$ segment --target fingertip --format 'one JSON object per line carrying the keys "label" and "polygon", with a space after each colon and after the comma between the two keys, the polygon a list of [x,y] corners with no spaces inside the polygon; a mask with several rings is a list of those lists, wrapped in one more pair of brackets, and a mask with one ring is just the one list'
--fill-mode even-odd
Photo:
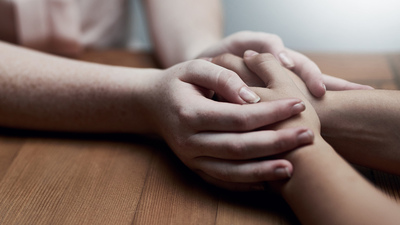
{"label": "fingertip", "polygon": [[326,92],[326,88],[325,84],[321,83],[320,84],[315,87],[316,88],[312,88],[310,87],[309,89],[312,94],[316,97],[319,98],[325,95]]}
{"label": "fingertip", "polygon": [[247,58],[254,56],[254,55],[258,55],[259,53],[253,50],[247,50],[244,52],[244,56],[242,57]]}
{"label": "fingertip", "polygon": [[292,177],[293,172],[293,168],[291,163],[283,159],[281,165],[277,165],[274,170],[274,175],[276,180],[288,179]]}
{"label": "fingertip", "polygon": [[297,103],[292,106],[292,114],[294,115],[298,114],[302,112],[306,109],[305,103],[301,101]]}
{"label": "fingertip", "polygon": [[275,175],[277,179],[286,179],[291,177],[291,173],[290,173],[288,168],[286,167],[279,167],[274,170],[274,175]]}
{"label": "fingertip", "polygon": [[308,144],[313,142],[314,138],[314,134],[310,129],[306,129],[304,130],[297,135],[297,139],[300,144]]}
{"label": "fingertip", "polygon": [[372,90],[376,88],[371,87],[373,86],[359,84],[353,83],[351,83],[353,84],[348,86],[350,86],[349,89],[350,90]]}
{"label": "fingertip", "polygon": [[211,57],[202,57],[198,59],[204,60],[210,62],[214,61],[213,60],[213,58]]}
{"label": "fingertip", "polygon": [[282,64],[283,65],[287,68],[290,69],[295,67],[295,65],[293,59],[289,57],[289,56],[286,52],[282,52],[278,54],[278,58]]}
{"label": "fingertip", "polygon": [[259,96],[249,88],[246,85],[239,90],[239,95],[241,99],[247,103],[249,103],[251,104],[259,102],[261,100],[260,96]]}

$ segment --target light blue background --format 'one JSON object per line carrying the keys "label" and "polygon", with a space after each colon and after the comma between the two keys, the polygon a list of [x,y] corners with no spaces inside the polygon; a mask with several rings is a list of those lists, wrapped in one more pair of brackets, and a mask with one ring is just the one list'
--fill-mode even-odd
{"label": "light blue background", "polygon": [[[330,0],[326,1],[308,0],[224,0],[225,22],[225,34],[228,35],[237,31],[244,30],[262,31],[277,34],[282,38],[286,46],[300,51],[325,52],[400,52],[400,0]],[[134,10],[131,16],[132,26],[132,34],[129,45],[133,48],[146,49],[150,48],[144,24],[140,17],[141,9],[136,1],[131,6]]]}

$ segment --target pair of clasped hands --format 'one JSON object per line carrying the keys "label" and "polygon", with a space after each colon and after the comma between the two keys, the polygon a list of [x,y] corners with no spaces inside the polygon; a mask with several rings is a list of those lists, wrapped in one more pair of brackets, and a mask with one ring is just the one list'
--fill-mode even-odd
{"label": "pair of clasped hands", "polygon": [[[181,161],[205,180],[217,186],[233,190],[262,190],[265,182],[290,178],[294,168],[289,161],[282,159],[279,155],[305,145],[313,143],[314,137],[320,133],[319,119],[312,106],[303,93],[314,98],[321,98],[327,90],[368,89],[369,87],[352,83],[347,81],[322,74],[316,64],[300,53],[284,48],[281,41],[269,48],[249,50],[244,47],[250,46],[235,42],[236,47],[232,48],[229,37],[220,43],[218,48],[211,48],[197,59],[178,64],[162,72],[157,82],[160,85],[153,85],[161,95],[166,92],[172,95],[157,96],[152,99],[164,99],[148,111],[152,118],[158,118],[153,124]],[[300,114],[302,122],[285,126],[275,125]],[[304,82],[301,92],[292,79],[295,72]],[[228,50],[229,45],[233,50]]]}

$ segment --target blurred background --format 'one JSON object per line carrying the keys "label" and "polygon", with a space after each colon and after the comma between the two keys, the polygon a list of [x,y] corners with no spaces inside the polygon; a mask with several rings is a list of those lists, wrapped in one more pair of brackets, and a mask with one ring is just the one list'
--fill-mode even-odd
{"label": "blurred background", "polygon": [[[225,17],[225,36],[243,30],[262,31],[279,35],[283,40],[286,46],[299,51],[312,52],[357,53],[400,52],[400,0],[328,0],[324,1],[308,0],[223,0]],[[133,0],[131,5],[133,13],[130,18],[132,25],[131,36],[129,46],[136,49],[151,49],[141,7],[140,0]]]}

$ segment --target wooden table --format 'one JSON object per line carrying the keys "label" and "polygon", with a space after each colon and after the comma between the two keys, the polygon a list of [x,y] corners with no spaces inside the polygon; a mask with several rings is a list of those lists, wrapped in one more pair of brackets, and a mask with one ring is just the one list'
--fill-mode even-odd
{"label": "wooden table", "polygon": [[[183,165],[171,152],[164,142],[153,138],[127,134],[121,135],[110,134],[94,135],[31,132],[0,129],[0,224],[172,224],[176,225],[205,224],[300,224],[285,202],[278,196],[269,192],[247,193],[233,193],[215,188],[205,183]],[[379,88],[396,89],[400,88],[400,55],[390,55],[376,54],[370,55],[308,54],[321,68],[323,72]],[[104,52],[89,52],[80,57],[83,60],[118,65],[142,67],[156,67],[150,54],[132,53],[124,51],[106,51]],[[359,168],[363,174],[386,193],[396,199],[400,199],[400,179],[396,176],[364,168]]]}

